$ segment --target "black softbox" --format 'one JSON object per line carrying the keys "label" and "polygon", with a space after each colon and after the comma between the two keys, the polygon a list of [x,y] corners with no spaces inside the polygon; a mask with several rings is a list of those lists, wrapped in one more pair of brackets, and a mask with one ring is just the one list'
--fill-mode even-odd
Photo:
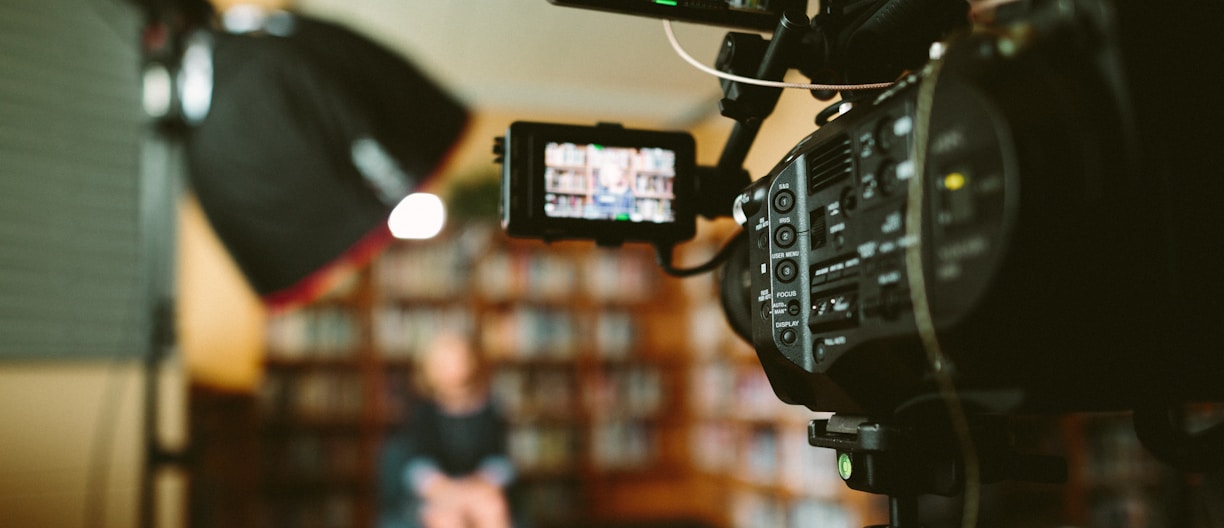
{"label": "black softbox", "polygon": [[469,118],[463,105],[403,58],[343,27],[295,15],[279,34],[213,36],[213,91],[207,115],[188,132],[187,151],[191,183],[212,226],[254,289],[269,305],[280,306],[310,300],[339,265],[361,265],[392,239],[385,223],[390,210],[406,194],[425,185],[433,177],[463,132]]}

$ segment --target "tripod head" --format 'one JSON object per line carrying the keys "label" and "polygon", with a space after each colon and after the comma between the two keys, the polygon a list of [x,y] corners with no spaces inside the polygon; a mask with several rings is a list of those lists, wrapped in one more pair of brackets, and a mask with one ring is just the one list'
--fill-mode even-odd
{"label": "tripod head", "polygon": [[[1004,416],[975,416],[970,419],[968,435],[972,445],[965,445],[953,426],[940,416],[930,416],[911,421],[875,420],[867,417],[836,414],[827,420],[813,420],[809,425],[809,442],[812,446],[834,449],[837,454],[839,475],[851,489],[889,496],[890,523],[879,528],[915,528],[919,526],[917,496],[927,494],[954,496],[966,491],[966,487],[1006,480],[1041,483],[1065,483],[1067,476],[1066,461],[1059,457],[1017,453],[1012,444],[1010,430]],[[971,464],[977,478],[967,478],[967,469]]]}

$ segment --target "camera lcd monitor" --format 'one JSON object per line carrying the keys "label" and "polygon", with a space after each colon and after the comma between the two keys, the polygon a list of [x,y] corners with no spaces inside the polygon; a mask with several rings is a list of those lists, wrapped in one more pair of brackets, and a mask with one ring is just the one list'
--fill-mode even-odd
{"label": "camera lcd monitor", "polygon": [[609,146],[594,143],[582,144],[563,142],[551,142],[545,145],[545,215],[552,218],[574,218],[631,222],[666,223],[675,221],[673,184],[676,173],[676,152],[670,149]]}

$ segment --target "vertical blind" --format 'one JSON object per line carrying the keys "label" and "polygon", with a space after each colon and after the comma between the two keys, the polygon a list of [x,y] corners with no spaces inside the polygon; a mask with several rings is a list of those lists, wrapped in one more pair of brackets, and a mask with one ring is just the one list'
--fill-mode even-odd
{"label": "vertical blind", "polygon": [[0,4],[0,359],[74,359],[136,357],[148,350],[150,311],[148,242],[142,232],[141,145],[145,127],[140,105],[139,17],[129,3],[110,0],[3,0]]}

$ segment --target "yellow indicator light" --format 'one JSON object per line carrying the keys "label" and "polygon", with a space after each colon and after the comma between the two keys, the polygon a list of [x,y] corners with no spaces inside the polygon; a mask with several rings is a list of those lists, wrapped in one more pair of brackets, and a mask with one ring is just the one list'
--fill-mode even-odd
{"label": "yellow indicator light", "polygon": [[953,172],[945,176],[943,182],[945,189],[952,191],[956,191],[964,187],[967,182],[967,177],[961,173],[957,172]]}

